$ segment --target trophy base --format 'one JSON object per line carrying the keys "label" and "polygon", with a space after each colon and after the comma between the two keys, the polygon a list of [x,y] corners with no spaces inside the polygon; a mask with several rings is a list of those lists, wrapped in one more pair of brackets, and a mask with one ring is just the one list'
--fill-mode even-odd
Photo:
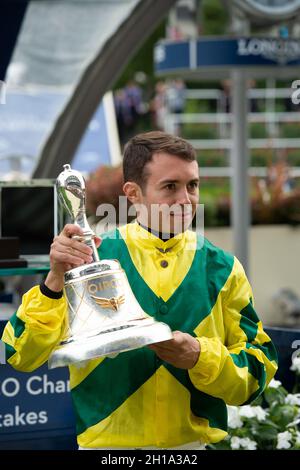
{"label": "trophy base", "polygon": [[51,369],[85,361],[96,358],[106,356],[113,356],[119,353],[139,348],[151,344],[171,339],[173,338],[172,332],[167,324],[150,319],[145,319],[136,322],[124,324],[107,331],[102,331],[92,336],[81,336],[61,344],[50,356],[48,362],[48,367]]}

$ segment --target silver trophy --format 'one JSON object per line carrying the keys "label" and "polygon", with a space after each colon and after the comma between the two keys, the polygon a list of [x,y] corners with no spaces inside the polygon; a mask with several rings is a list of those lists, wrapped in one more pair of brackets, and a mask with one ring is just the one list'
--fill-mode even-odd
{"label": "silver trophy", "polygon": [[87,221],[85,207],[85,180],[79,172],[71,169],[70,165],[64,165],[64,171],[60,173],[57,179],[57,190],[61,201],[73,219],[73,223],[82,228],[83,237],[73,236],[91,247],[93,252],[93,262],[73,269],[65,273],[65,294],[68,305],[68,326],[66,335],[63,340],[52,353],[48,362],[50,368],[76,363],[103,356],[108,356],[112,357],[118,353],[138,348],[149,344],[171,339],[172,333],[168,325],[157,321],[142,310],[131,289],[126,274],[117,260],[99,260],[98,252],[94,240],[94,234]]}

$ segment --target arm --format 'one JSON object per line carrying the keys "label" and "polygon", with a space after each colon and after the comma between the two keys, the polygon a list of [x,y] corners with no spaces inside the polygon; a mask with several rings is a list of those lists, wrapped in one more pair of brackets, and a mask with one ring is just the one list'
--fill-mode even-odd
{"label": "arm", "polygon": [[[8,362],[15,368],[22,371],[31,371],[42,365],[48,359],[49,355],[65,334],[66,328],[66,318],[67,304],[62,292],[64,281],[64,272],[92,260],[91,255],[92,250],[87,245],[71,238],[75,234],[82,235],[82,230],[78,226],[67,224],[59,236],[55,238],[50,250],[50,271],[46,279],[44,287],[35,286],[23,296],[21,305],[16,313],[6,325],[2,339],[6,345],[6,354]],[[97,245],[101,242],[98,238]]]}
{"label": "arm", "polygon": [[224,400],[227,404],[234,405],[245,404],[252,401],[261,393],[277,371],[277,355],[273,344],[268,336],[264,331],[261,322],[258,318],[253,306],[253,298],[252,291],[241,264],[235,259],[231,281],[227,295],[222,301],[225,332],[225,339],[224,343],[217,337],[210,338],[203,336],[197,338],[201,348],[201,352],[197,362],[193,368],[188,371],[192,382],[196,388],[205,393]]}
{"label": "arm", "polygon": [[222,300],[221,304],[225,333],[225,342],[218,337],[207,337],[203,335],[203,328],[201,323],[195,331],[196,338],[186,333],[177,331],[173,333],[173,339],[148,346],[162,359],[179,368],[187,369],[191,380],[194,386],[204,393],[223,400],[229,405],[240,405],[252,401],[262,392],[277,370],[277,355],[273,344],[268,336],[263,330],[262,325],[257,316],[252,303],[252,291],[241,264],[235,259],[232,276],[230,276],[228,288],[223,292],[228,292]]}
{"label": "arm", "polygon": [[52,299],[42,294],[39,286],[36,286],[31,289],[23,296],[21,305],[18,310],[6,325],[2,338],[6,347],[6,358],[8,363],[12,365],[15,369],[29,372],[37,368],[47,361],[50,354],[53,349],[63,336],[65,328],[66,301],[62,295],[60,299]]}

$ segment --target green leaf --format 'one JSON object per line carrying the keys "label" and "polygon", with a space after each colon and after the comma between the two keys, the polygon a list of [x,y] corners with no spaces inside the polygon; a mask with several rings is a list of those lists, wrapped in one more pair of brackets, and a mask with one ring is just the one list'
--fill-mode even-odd
{"label": "green leaf", "polygon": [[264,440],[268,441],[272,441],[277,439],[278,430],[276,426],[273,426],[273,422],[272,425],[268,424],[262,424],[256,429],[255,436],[258,436],[260,441],[264,441]]}
{"label": "green leaf", "polygon": [[224,440],[222,441],[214,444],[210,444],[210,445],[206,447],[211,450],[231,450],[230,441],[231,440]]}
{"label": "green leaf", "polygon": [[271,418],[273,422],[277,424],[282,432],[285,431],[286,426],[294,420],[294,419],[297,415],[297,407],[295,406],[289,405],[285,405],[279,406],[277,405],[270,410],[270,418]]}
{"label": "green leaf", "polygon": [[264,393],[264,397],[269,406],[273,405],[275,403],[284,404],[285,398],[287,395],[287,393],[283,387],[280,387],[276,389],[274,388],[270,388],[266,389]]}

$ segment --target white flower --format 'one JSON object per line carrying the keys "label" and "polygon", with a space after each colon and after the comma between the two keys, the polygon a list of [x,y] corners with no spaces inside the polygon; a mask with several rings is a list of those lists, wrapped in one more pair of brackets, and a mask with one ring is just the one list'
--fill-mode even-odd
{"label": "white flower", "polygon": [[255,407],[253,407],[249,405],[244,405],[246,406],[241,407],[239,413],[241,417],[249,418],[253,418],[255,417],[255,413],[253,409]]}
{"label": "white flower", "polygon": [[288,431],[280,433],[279,433],[277,437],[277,444],[276,448],[279,449],[288,449],[291,447],[291,443],[290,441],[292,438],[292,434]]}
{"label": "white flower", "polygon": [[274,388],[276,389],[282,385],[283,384],[279,381],[274,379],[272,379],[269,384],[268,387],[270,388]]}
{"label": "white flower", "polygon": [[267,413],[261,406],[254,406],[256,407],[252,407],[254,411],[256,417],[259,422],[264,421],[266,419]]}
{"label": "white flower", "polygon": [[236,436],[233,436],[231,439],[231,447],[233,450],[237,450],[241,448],[245,449],[246,450],[256,450],[257,446],[257,445],[256,441],[254,441],[248,438],[240,438]]}
{"label": "white flower", "polygon": [[235,406],[227,406],[228,414],[228,424],[229,428],[234,429],[235,429],[239,428],[243,426],[243,423],[239,415],[239,408]]}
{"label": "white flower", "polygon": [[235,450],[240,449],[241,445],[241,443],[242,439],[236,436],[233,436],[231,439],[231,440],[230,444],[232,449]]}
{"label": "white flower", "polygon": [[248,438],[242,438],[241,440],[241,444],[244,449],[249,450],[256,450],[257,446],[257,445],[256,441],[254,441],[247,437]]}
{"label": "white flower", "polygon": [[292,362],[292,367],[291,365],[290,370],[297,372],[295,373],[300,373],[300,356],[298,356],[294,358]]}
{"label": "white flower", "polygon": [[300,393],[296,394],[288,394],[285,398],[285,404],[300,406]]}
{"label": "white flower", "polygon": [[241,407],[240,412],[240,416],[243,417],[251,419],[251,418],[255,418],[259,421],[263,421],[266,419],[267,413],[261,406],[252,406],[249,405]]}
{"label": "white flower", "polygon": [[287,425],[287,428],[297,426],[300,422],[300,416],[298,415],[295,420]]}

